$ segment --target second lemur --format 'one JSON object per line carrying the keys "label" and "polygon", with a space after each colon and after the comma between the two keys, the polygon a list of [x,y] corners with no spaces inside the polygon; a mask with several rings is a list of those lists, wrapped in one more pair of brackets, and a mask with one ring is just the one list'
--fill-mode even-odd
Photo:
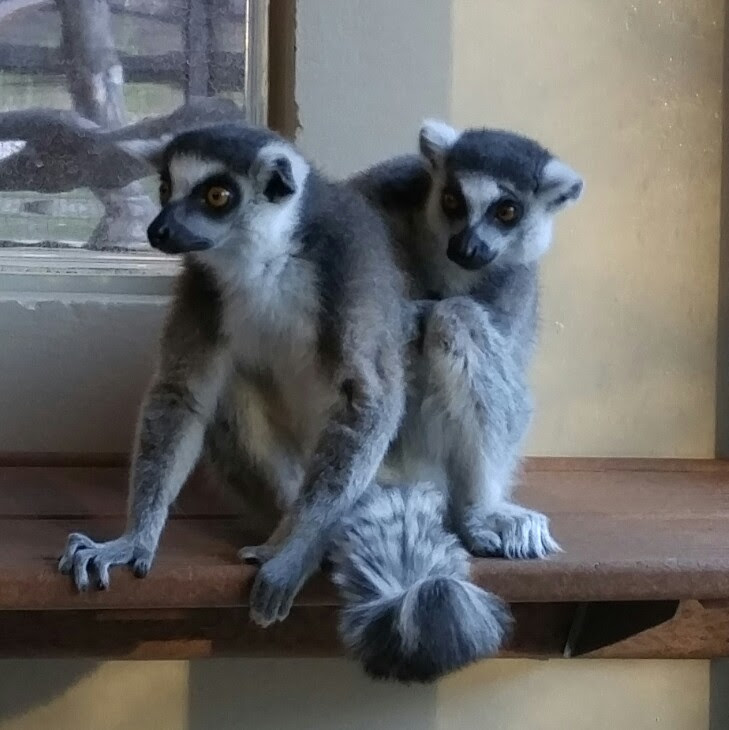
{"label": "second lemur", "polygon": [[537,334],[539,260],[551,245],[554,215],[580,197],[584,186],[580,176],[538,143],[515,133],[486,129],[457,130],[440,121],[425,121],[419,134],[420,154],[386,161],[354,177],[351,182],[384,213],[399,248],[401,265],[410,277],[412,298],[432,300],[423,308],[421,357],[415,359],[404,424],[388,458],[388,465],[409,483],[417,478],[447,486],[452,524],[468,549],[477,556],[542,557],[558,550],[545,516],[512,501],[511,494],[521,446],[529,424],[532,408],[527,373]]}

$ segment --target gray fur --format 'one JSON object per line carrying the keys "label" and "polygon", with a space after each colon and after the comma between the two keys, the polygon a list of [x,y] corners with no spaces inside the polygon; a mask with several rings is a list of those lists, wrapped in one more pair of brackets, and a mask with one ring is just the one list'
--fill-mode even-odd
{"label": "gray fur", "polygon": [[[170,506],[204,448],[206,431],[226,421],[226,410],[233,404],[243,460],[266,478],[289,520],[273,542],[244,549],[244,554],[267,559],[257,575],[251,594],[251,616],[262,626],[285,618],[302,583],[319,567],[335,527],[370,484],[399,425],[404,404],[403,366],[405,333],[403,313],[404,282],[393,260],[388,233],[380,217],[349,186],[327,182],[287,143],[268,131],[237,125],[219,125],[176,137],[162,154],[166,204],[149,229],[150,241],[162,251],[186,253],[185,269],[163,338],[159,368],[143,408],[131,478],[129,523],[124,536],[109,543],[95,543],[84,536],[71,535],[59,567],[72,573],[79,590],[88,586],[90,568],[103,588],[107,586],[109,566],[130,563],[140,575],[149,571]],[[205,203],[211,185],[223,186],[231,192],[230,205],[220,212]]]}
{"label": "gray fur", "polygon": [[340,617],[340,634],[350,653],[362,663],[367,673],[373,677],[426,682],[497,652],[512,625],[508,609],[501,600],[469,582],[469,555],[453,534],[445,529],[445,501],[441,492],[423,485],[416,487],[373,487],[350,514],[335,538],[331,557],[334,581],[340,588],[345,605]]}
{"label": "gray fur", "polygon": [[[550,245],[552,215],[581,194],[582,183],[577,175],[535,142],[509,133],[474,129],[461,134],[442,122],[424,124],[420,137],[421,158],[400,158],[374,167],[350,181],[381,210],[399,247],[398,262],[409,275],[418,335],[411,355],[405,420],[380,472],[380,480],[396,485],[420,480],[439,485],[448,496],[448,512],[432,490],[373,489],[349,517],[337,539],[333,555],[334,576],[346,600],[339,627],[344,642],[372,676],[425,682],[499,650],[511,621],[503,602],[468,582],[468,559],[454,532],[476,556],[501,555],[510,558],[542,557],[560,549],[550,534],[547,517],[511,502],[510,495],[520,447],[532,413],[526,372],[537,335],[538,260]],[[494,214],[504,197],[513,202],[521,214],[516,225],[502,225]],[[458,216],[447,215],[440,198],[445,190],[452,190],[461,202]]]}
{"label": "gray fur", "polygon": [[[457,131],[442,122],[425,122],[420,135],[421,155],[390,160],[354,177],[351,182],[382,210],[400,249],[400,261],[410,275],[411,298],[424,299],[419,353],[413,357],[405,423],[387,458],[386,478],[397,481],[432,480],[448,490],[454,527],[471,552],[480,556],[500,555],[511,558],[543,557],[558,550],[545,516],[514,503],[510,497],[520,450],[533,410],[526,376],[536,338],[538,301],[538,261],[551,242],[553,214],[581,196],[582,182],[578,175],[536,142],[512,133],[492,130]],[[514,225],[503,225],[494,214],[503,201],[512,201],[520,216]],[[456,215],[448,214],[442,203],[443,192],[450,192],[460,204]]]}

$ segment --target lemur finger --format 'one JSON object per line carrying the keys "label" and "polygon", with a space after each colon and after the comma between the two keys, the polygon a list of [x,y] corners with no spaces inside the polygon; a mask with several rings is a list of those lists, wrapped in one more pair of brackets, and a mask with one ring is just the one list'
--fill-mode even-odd
{"label": "lemur finger", "polygon": [[83,593],[87,590],[89,581],[88,572],[88,566],[93,557],[93,552],[87,548],[82,548],[75,553],[73,560],[73,568],[74,582],[78,591]]}
{"label": "lemur finger", "polygon": [[80,533],[72,533],[68,536],[65,549],[59,560],[58,567],[60,572],[64,574],[70,574],[73,569],[73,559],[77,551],[82,548],[92,548],[95,544],[90,538]]}

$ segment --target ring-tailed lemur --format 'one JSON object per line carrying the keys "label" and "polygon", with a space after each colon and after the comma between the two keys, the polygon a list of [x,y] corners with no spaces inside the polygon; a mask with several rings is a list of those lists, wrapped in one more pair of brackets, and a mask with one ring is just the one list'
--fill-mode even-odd
{"label": "ring-tailed lemur", "polygon": [[[285,617],[302,582],[319,566],[335,535],[351,569],[340,573],[344,596],[356,603],[342,621],[345,640],[363,658],[370,673],[409,679],[427,679],[497,650],[509,624],[508,613],[499,599],[468,583],[467,552],[444,530],[438,495],[424,490],[409,497],[371,483],[401,420],[405,400],[404,365],[409,316],[404,283],[384,221],[350,185],[329,183],[289,144],[270,132],[239,125],[220,125],[181,134],[157,154],[153,145],[125,143],[125,149],[148,156],[160,167],[162,211],[148,228],[150,243],[162,252],[185,254],[184,267],[163,334],[159,365],[142,410],[131,477],[128,527],[119,539],[99,543],[80,533],[70,535],[59,565],[83,591],[93,575],[99,588],[108,588],[110,567],[129,563],[139,577],[150,570],[170,507],[205,445],[236,449],[243,473],[258,472],[275,489],[286,518],[267,545],[243,549],[240,554],[263,562],[251,592],[251,616],[262,626]],[[400,543],[370,573],[370,546],[359,541],[368,521],[374,520]],[[378,596],[364,595],[370,580]]]}
{"label": "ring-tailed lemur", "polygon": [[[582,182],[578,175],[534,141],[506,132],[479,129],[461,133],[440,122],[427,122],[420,132],[421,155],[388,160],[351,180],[384,213],[398,246],[398,261],[409,276],[412,296],[422,314],[421,353],[409,360],[409,388],[405,420],[380,472],[380,482],[434,482],[450,495],[447,503],[428,492],[385,492],[356,506],[333,545],[333,579],[343,587],[347,600],[341,623],[343,639],[372,675],[405,678],[432,678],[487,652],[474,646],[498,647],[494,625],[507,626],[506,610],[491,599],[490,611],[473,609],[482,595],[462,580],[448,584],[448,601],[435,601],[428,591],[444,591],[442,582],[416,583],[424,571],[447,574],[446,561],[454,575],[465,580],[469,572],[466,557],[448,532],[454,530],[474,554],[538,558],[558,549],[545,516],[510,502],[509,491],[532,408],[525,374],[536,335],[538,259],[550,245],[553,216],[581,194]],[[460,642],[443,629],[459,602],[461,615],[479,619],[459,629]],[[402,618],[407,605],[412,611],[427,605],[428,613],[411,622]],[[418,603],[409,599],[417,584],[425,592]],[[491,626],[482,616],[500,617]],[[437,546],[450,545],[450,551],[441,553]],[[469,651],[464,637],[475,638]]]}
{"label": "ring-tailed lemur", "polygon": [[542,557],[560,549],[550,534],[547,517],[512,502],[510,495],[520,447],[530,420],[531,402],[526,373],[536,338],[539,259],[551,245],[554,214],[580,197],[584,185],[580,176],[535,141],[510,132],[477,128],[461,132],[440,121],[425,121],[420,132],[420,156],[407,156],[384,162],[352,178],[351,182],[383,212],[399,245],[402,265],[410,275],[413,297],[433,299],[423,316],[422,351],[409,392],[406,419],[388,460],[409,482],[418,478],[448,483],[453,526],[473,555],[516,558]]}

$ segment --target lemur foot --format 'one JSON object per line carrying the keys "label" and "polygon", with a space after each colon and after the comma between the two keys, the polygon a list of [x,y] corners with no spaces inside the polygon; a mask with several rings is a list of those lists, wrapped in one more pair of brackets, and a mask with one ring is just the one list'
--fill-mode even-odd
{"label": "lemur foot", "polygon": [[253,546],[247,546],[239,550],[237,554],[239,560],[249,564],[262,565],[266,563],[274,557],[278,551],[277,546],[266,543]]}
{"label": "lemur foot", "polygon": [[282,621],[288,616],[294,600],[306,578],[298,563],[279,553],[270,559],[261,566],[255,578],[250,597],[250,615],[253,621],[260,626],[265,628],[277,621]]}
{"label": "lemur foot", "polygon": [[141,578],[147,575],[154,557],[152,552],[139,547],[132,536],[124,535],[115,540],[97,543],[82,533],[71,533],[68,538],[65,550],[59,561],[58,568],[65,575],[71,574],[77,589],[81,592],[88,590],[90,579],[90,572],[95,578],[95,587],[101,590],[107,589],[110,584],[109,572],[111,567],[130,564],[134,575]]}
{"label": "lemur foot", "polygon": [[544,558],[551,554],[561,552],[561,548],[551,535],[548,518],[543,514],[512,503],[505,502],[488,515],[481,512],[471,514],[465,521],[462,538],[467,548],[476,557],[504,557],[510,559]]}

